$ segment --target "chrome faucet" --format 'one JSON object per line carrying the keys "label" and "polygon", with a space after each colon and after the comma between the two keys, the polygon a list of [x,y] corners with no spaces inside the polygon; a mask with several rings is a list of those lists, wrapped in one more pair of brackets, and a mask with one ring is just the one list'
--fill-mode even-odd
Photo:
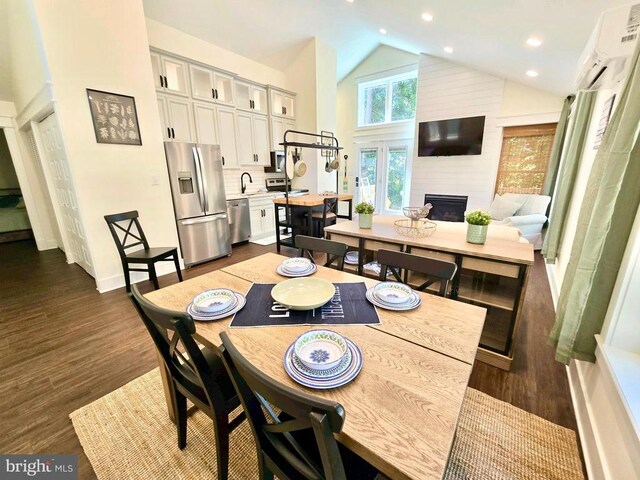
{"label": "chrome faucet", "polygon": [[246,190],[247,187],[246,186],[244,183],[244,177],[246,174],[249,178],[249,182],[253,184],[251,175],[247,172],[243,172],[241,175],[241,193],[244,194]]}

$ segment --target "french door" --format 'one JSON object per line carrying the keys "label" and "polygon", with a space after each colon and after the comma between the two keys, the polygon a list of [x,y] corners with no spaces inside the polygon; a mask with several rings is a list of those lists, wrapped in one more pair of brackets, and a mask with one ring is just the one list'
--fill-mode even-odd
{"label": "french door", "polygon": [[381,141],[360,145],[358,149],[358,165],[359,187],[357,192],[358,202],[367,201],[374,205],[376,213],[382,213],[397,214],[402,212],[402,207],[408,205],[410,186],[411,149],[412,145],[409,141],[401,141],[385,142]]}

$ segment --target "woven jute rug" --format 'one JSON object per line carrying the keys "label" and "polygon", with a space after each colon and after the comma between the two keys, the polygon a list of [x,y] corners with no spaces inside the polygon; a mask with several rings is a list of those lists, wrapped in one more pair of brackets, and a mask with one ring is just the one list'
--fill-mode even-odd
{"label": "woven jute rug", "polygon": [[[178,448],[175,426],[168,418],[159,371],[155,369],[108,395],[72,413],[70,417],[84,450],[100,480],[123,479],[216,479],[216,458],[212,421],[203,413],[198,411],[188,418],[187,447],[182,451]],[[567,480],[583,479],[581,466],[574,432],[561,427],[472,389],[468,388],[445,480],[477,479],[522,479]],[[230,480],[253,480],[258,478],[255,444],[246,421],[230,435]]]}

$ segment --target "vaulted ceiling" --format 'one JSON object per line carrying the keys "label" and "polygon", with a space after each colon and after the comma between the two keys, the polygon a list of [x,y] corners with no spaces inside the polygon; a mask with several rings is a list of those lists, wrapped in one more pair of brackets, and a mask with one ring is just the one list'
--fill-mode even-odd
{"label": "vaulted ceiling", "polygon": [[[562,94],[572,91],[578,59],[599,15],[603,10],[628,3],[627,0],[353,0],[184,0],[178,3],[171,0],[144,0],[145,13],[148,17],[247,57],[281,70],[287,66],[310,37],[317,36],[337,49],[339,81],[381,43],[412,52],[432,54],[535,87]],[[533,36],[543,41],[541,47],[533,48],[526,45],[526,40]],[[540,74],[535,78],[528,78],[524,73],[534,69]],[[431,22],[424,21],[420,16],[426,12],[434,16]],[[448,54],[443,51],[446,46],[453,47],[453,53]],[[380,28],[386,29],[387,35],[379,33]]]}

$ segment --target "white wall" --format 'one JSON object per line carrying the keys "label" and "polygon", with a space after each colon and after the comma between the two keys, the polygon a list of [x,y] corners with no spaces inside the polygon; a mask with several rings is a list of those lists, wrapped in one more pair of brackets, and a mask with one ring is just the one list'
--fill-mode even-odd
{"label": "white wall", "polygon": [[[80,214],[93,260],[97,285],[100,291],[123,285],[122,270],[115,246],[103,218],[107,214],[134,209],[138,210],[150,244],[161,246],[178,245],[166,168],[143,9],[141,1],[117,0],[108,3],[35,0],[36,11],[55,93],[57,110],[78,200]],[[90,88],[134,96],[143,146],[134,146],[98,144],[95,139],[85,88]],[[152,176],[159,178],[159,185],[152,186]],[[126,11],[127,15],[113,15],[118,11]]]}
{"label": "white wall", "polygon": [[[425,193],[442,194],[468,195],[468,209],[486,209],[491,203],[501,146],[502,136],[501,129],[497,127],[496,120],[502,106],[503,91],[505,82],[503,79],[434,57],[422,54],[420,63],[416,117],[416,140],[414,155],[411,194],[411,205],[419,205],[423,203]],[[417,157],[417,130],[419,122],[484,115],[486,118],[482,154],[473,156],[429,157]]]}
{"label": "white wall", "polygon": [[514,117],[547,114],[557,115],[562,109],[564,98],[555,94],[546,92],[521,84],[512,81],[506,80],[504,86],[503,99],[499,115],[501,117]]}
{"label": "white wall", "polygon": [[[316,39],[316,63],[315,67],[316,79],[316,89],[315,93],[316,101],[316,114],[317,132],[324,131],[336,132],[337,123],[336,119],[337,73],[337,54],[336,50],[321,40]],[[327,173],[324,169],[325,163],[323,158],[317,157],[316,163],[317,173],[317,182],[316,191],[320,192],[336,190],[336,172]]]}
{"label": "white wall", "polygon": [[20,113],[24,108],[41,90],[50,76],[42,44],[41,36],[32,1],[18,0],[9,0],[7,7],[7,20],[9,32],[10,62],[10,69],[13,98],[17,112]]}
{"label": "white wall", "polygon": [[[358,83],[365,77],[378,74],[400,68],[419,64],[420,56],[388,46],[381,45],[366,58],[337,85],[337,137],[344,148],[341,157],[346,153],[349,157],[347,162],[350,194],[355,192],[355,178],[357,174],[357,147],[358,143],[370,141],[372,136],[383,135],[387,138],[412,138],[414,133],[414,123],[399,125],[357,129],[357,119]],[[343,176],[342,168],[339,175]]]}

